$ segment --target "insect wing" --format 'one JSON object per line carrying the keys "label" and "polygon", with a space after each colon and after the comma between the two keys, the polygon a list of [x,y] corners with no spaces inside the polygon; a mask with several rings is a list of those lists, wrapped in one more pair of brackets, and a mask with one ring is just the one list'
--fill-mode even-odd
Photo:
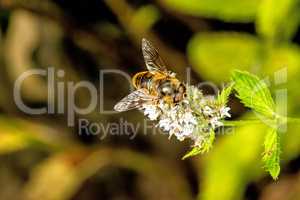
{"label": "insect wing", "polygon": [[114,110],[119,111],[117,112],[122,112],[136,108],[140,108],[143,104],[147,102],[152,101],[156,98],[155,97],[150,95],[145,89],[140,89],[131,93],[127,96],[125,97],[119,102],[114,106]]}
{"label": "insect wing", "polygon": [[158,52],[152,45],[149,41],[144,38],[142,40],[142,50],[146,66],[149,71],[167,71],[166,67],[162,59],[159,55]]}

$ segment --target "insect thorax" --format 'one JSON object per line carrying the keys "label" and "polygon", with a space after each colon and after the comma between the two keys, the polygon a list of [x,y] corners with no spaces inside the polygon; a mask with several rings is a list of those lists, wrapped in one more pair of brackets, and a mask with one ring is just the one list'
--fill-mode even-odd
{"label": "insect thorax", "polygon": [[143,72],[140,72],[135,75],[132,80],[133,84],[134,85],[136,89],[144,88],[147,89],[150,94],[173,102],[178,102],[182,100],[184,96],[185,92],[185,86],[177,79],[173,77],[171,77],[163,73],[157,72],[152,72],[147,71]]}
{"label": "insect thorax", "polygon": [[140,72],[134,75],[133,79],[132,77],[132,82],[135,88],[137,89],[144,88],[148,90],[150,94],[155,94],[157,89],[157,85],[159,82],[159,80],[163,79],[167,76],[158,72],[154,72],[144,71],[145,72]]}

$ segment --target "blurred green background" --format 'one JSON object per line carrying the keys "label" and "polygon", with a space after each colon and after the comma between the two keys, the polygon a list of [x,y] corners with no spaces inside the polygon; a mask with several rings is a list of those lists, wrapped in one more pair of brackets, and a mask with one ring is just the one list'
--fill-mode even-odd
{"label": "blurred green background", "polygon": [[[299,125],[289,125],[287,133],[282,133],[281,174],[278,181],[274,181],[264,172],[261,157],[266,127],[257,125],[242,126],[233,130],[232,134],[218,135],[214,146],[210,153],[182,161],[181,158],[190,147],[190,142],[180,142],[174,139],[168,140],[166,135],[144,135],[142,127],[134,141],[127,136],[110,135],[103,140],[89,133],[79,135],[78,126],[68,127],[66,114],[36,115],[26,115],[16,107],[13,97],[14,82],[21,73],[31,69],[44,69],[51,67],[64,70],[67,74],[60,82],[88,80],[99,89],[99,82],[103,81],[105,93],[103,103],[106,110],[111,109],[116,102],[128,93],[129,88],[119,76],[110,75],[99,81],[98,71],[102,69],[118,69],[132,75],[145,69],[140,46],[141,37],[145,37],[155,45],[171,70],[176,72],[180,79],[185,80],[186,67],[192,66],[192,84],[204,81],[211,81],[219,85],[229,80],[231,71],[235,69],[243,69],[264,77],[269,76],[272,81],[277,70],[287,67],[287,82],[280,85],[272,85],[272,90],[287,88],[288,94],[288,113],[290,117],[300,116],[300,92],[299,88],[300,62],[300,11],[300,0],[294,0],[146,0],[91,0],[87,1],[39,0],[0,0],[0,186],[0,199],[24,200],[77,200],[110,199],[118,200],[133,199],[166,199],[237,200],[241,199],[254,200],[300,200],[300,140]],[[47,79],[35,75],[25,81],[22,90],[22,97],[27,105],[37,108],[47,105]],[[118,122],[121,117],[132,123],[143,122],[143,115],[137,111],[118,114],[103,114],[96,111],[82,117],[91,121],[104,123]],[[232,96],[229,105],[232,109],[233,120],[252,115]],[[90,101],[85,90],[76,92],[76,103],[84,107]]]}

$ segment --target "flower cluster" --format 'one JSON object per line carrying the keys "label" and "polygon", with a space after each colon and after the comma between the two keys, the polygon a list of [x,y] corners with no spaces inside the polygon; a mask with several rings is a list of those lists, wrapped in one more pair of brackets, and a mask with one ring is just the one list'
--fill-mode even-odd
{"label": "flower cluster", "polygon": [[196,87],[187,85],[187,96],[184,100],[179,103],[174,105],[170,105],[161,100],[156,104],[144,104],[142,109],[145,115],[151,120],[158,120],[157,126],[169,134],[169,138],[174,135],[178,140],[182,141],[188,138],[194,141],[194,146],[201,147],[209,137],[212,131],[218,127],[223,125],[221,121],[223,119],[230,116],[229,112],[230,108],[225,105],[221,105],[216,101],[214,97],[210,96],[204,96],[202,92]]}
{"label": "flower cluster", "polygon": [[169,136],[175,135],[180,141],[184,140],[185,138],[190,136],[193,132],[194,131],[194,127],[197,125],[197,121],[190,108],[186,102],[184,101],[179,104],[173,106],[165,103],[161,100],[158,105],[150,105],[148,104],[144,105],[144,114],[147,115],[150,120],[159,120],[157,126],[163,130],[169,133]]}

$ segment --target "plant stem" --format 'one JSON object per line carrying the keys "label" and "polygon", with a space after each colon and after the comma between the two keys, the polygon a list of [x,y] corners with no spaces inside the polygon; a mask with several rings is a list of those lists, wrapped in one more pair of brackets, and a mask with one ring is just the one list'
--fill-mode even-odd
{"label": "plant stem", "polygon": [[223,121],[224,126],[242,126],[252,124],[260,124],[264,123],[263,121],[254,119],[252,120],[237,120],[227,121]]}
{"label": "plant stem", "polygon": [[[274,120],[267,120],[252,119],[248,120],[241,120],[223,121],[224,126],[242,126],[252,124],[267,124],[272,123],[276,124],[276,121]],[[300,124],[300,118],[296,118],[284,117],[283,120],[284,123],[293,124]]]}

